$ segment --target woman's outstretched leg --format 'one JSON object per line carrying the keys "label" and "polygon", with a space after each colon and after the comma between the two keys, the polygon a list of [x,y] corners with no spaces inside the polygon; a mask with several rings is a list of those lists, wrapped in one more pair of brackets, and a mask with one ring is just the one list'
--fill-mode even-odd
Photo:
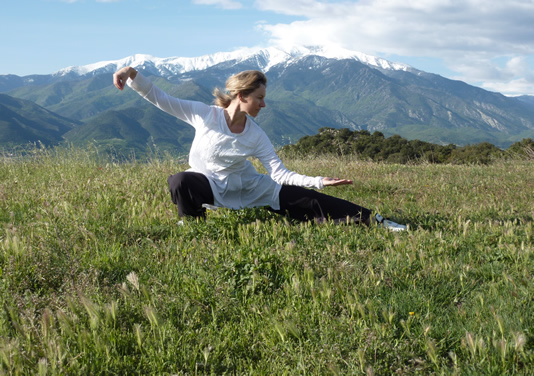
{"label": "woman's outstretched leg", "polygon": [[313,190],[295,186],[287,186],[283,185],[279,195],[280,205],[280,210],[269,209],[272,211],[302,221],[314,220],[320,223],[331,220],[337,223],[352,223],[370,225],[372,212],[368,209],[360,206],[348,201],[321,193]]}
{"label": "woman's outstretched leg", "polygon": [[205,218],[206,209],[202,207],[202,204],[208,204],[213,205],[214,201],[213,193],[208,180],[204,175],[200,173],[184,171],[174,175],[169,176],[168,181],[172,202],[178,206],[179,217],[189,216]]}

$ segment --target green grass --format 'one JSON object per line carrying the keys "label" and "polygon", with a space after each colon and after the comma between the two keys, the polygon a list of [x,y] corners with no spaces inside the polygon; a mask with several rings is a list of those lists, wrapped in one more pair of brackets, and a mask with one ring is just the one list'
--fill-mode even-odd
{"label": "green grass", "polygon": [[67,149],[42,150],[24,157],[0,157],[0,374],[258,374],[262,375],[301,374],[441,374],[476,375],[529,374],[534,357],[533,210],[534,170],[530,161],[498,162],[488,166],[420,165],[390,165],[347,159],[285,160],[287,167],[308,174],[354,178],[355,185],[324,189],[328,193],[357,202],[411,226],[408,233],[392,233],[377,228],[292,223],[263,209],[209,211],[206,222],[186,221],[185,226],[177,226],[178,216],[167,191],[166,176],[188,167],[170,158],[122,163],[108,159],[89,150]]}

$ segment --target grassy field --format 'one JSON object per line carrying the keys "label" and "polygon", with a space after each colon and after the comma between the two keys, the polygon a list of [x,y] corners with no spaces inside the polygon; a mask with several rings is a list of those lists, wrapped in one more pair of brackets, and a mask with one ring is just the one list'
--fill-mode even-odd
{"label": "grassy field", "polygon": [[394,233],[377,228],[291,223],[262,209],[210,211],[206,222],[187,221],[181,227],[167,190],[167,176],[187,167],[176,160],[154,158],[146,163],[118,163],[88,150],[38,150],[26,157],[0,156],[0,374],[72,375],[79,374],[189,374],[323,375],[328,374],[381,375],[392,374],[483,375],[531,374],[534,357],[534,169],[531,161],[499,161],[489,166],[415,165],[390,165],[347,159],[285,160],[287,167],[306,174],[354,178],[355,185],[324,189],[329,193],[380,211],[384,215],[410,225],[410,232]]}

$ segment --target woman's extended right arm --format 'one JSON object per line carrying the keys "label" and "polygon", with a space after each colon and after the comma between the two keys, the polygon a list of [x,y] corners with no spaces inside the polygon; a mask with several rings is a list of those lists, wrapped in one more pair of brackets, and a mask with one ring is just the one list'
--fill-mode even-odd
{"label": "woman's extended right arm", "polygon": [[134,68],[130,67],[125,67],[114,73],[113,77],[113,81],[114,85],[120,90],[123,90],[125,86],[128,79],[129,78],[133,80],[137,76],[137,72]]}

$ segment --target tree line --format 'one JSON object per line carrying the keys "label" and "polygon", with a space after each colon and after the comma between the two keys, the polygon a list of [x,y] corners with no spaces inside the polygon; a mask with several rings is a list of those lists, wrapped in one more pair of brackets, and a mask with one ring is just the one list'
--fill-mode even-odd
{"label": "tree line", "polygon": [[534,159],[534,140],[527,138],[513,144],[506,151],[488,142],[471,145],[459,146],[453,144],[443,145],[435,144],[418,140],[408,140],[397,135],[386,138],[383,133],[376,131],[372,134],[366,130],[352,131],[348,128],[338,129],[325,127],[320,129],[318,134],[311,136],[304,136],[294,144],[283,146],[280,150],[281,154],[289,156],[324,155],[324,154],[341,156],[350,155],[356,155],[363,159],[369,160],[403,164],[423,161],[431,163],[444,164],[488,164],[497,159],[510,158]]}

